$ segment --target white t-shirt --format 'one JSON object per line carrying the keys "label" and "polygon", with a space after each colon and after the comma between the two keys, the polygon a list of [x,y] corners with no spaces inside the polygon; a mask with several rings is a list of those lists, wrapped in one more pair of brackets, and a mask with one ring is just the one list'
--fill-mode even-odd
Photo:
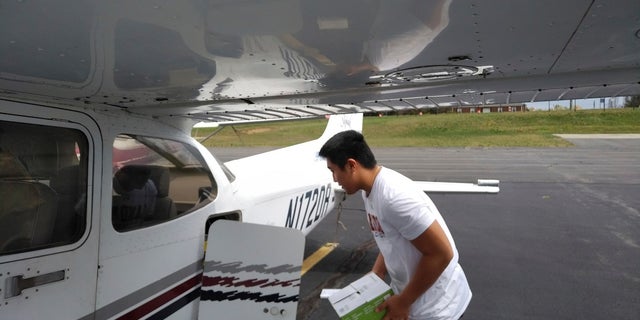
{"label": "white t-shirt", "polygon": [[401,292],[408,283],[414,273],[419,261],[421,254],[410,242],[425,231],[433,222],[437,220],[449,239],[454,255],[450,263],[437,280],[411,307],[410,319],[457,319],[463,314],[471,299],[472,295],[464,273],[458,262],[458,252],[452,237],[445,222],[431,199],[408,178],[388,168],[382,168],[375,179],[372,189],[368,197],[362,192],[369,224],[380,251],[384,258],[387,270],[391,278],[391,286],[395,293]]}

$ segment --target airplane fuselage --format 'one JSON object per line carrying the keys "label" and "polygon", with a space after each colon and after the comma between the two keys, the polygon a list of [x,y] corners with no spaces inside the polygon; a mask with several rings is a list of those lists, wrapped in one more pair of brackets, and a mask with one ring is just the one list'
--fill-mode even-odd
{"label": "airplane fuselage", "polygon": [[[233,220],[309,232],[333,209],[336,199],[330,175],[322,160],[315,155],[318,141],[287,148],[284,155],[279,151],[231,161],[226,168],[205,148],[176,125],[148,117],[119,112],[46,106],[0,100],[2,106],[0,144],[3,162],[0,189],[4,204],[0,213],[0,280],[3,318],[35,319],[43,309],[53,318],[80,319],[135,318],[152,315],[168,315],[172,318],[196,318],[198,310],[206,242],[212,247],[212,235],[207,234],[210,225],[216,220]],[[251,234],[238,234],[236,245],[270,243]],[[275,244],[269,248],[288,252],[287,246]],[[288,158],[296,159],[297,167],[286,162]],[[234,244],[228,250],[237,250]]]}

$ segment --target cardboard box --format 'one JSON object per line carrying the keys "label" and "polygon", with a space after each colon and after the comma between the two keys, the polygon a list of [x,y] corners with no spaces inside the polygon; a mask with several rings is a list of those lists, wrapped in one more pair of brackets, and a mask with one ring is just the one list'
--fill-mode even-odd
{"label": "cardboard box", "polygon": [[373,273],[369,273],[345,287],[334,293],[328,298],[332,306],[342,320],[378,320],[384,317],[386,311],[379,312],[375,312],[376,307],[393,294],[393,292],[389,285]]}

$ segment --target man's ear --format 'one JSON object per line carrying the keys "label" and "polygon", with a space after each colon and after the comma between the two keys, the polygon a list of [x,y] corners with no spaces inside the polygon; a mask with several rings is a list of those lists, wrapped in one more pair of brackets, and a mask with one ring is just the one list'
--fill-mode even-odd
{"label": "man's ear", "polygon": [[348,169],[352,171],[356,169],[356,168],[359,164],[356,160],[352,158],[348,158],[345,165],[345,169]]}

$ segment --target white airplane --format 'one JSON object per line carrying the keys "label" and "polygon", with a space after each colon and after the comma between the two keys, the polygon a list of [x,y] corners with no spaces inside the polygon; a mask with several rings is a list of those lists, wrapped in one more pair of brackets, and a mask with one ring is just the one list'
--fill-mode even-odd
{"label": "white airplane", "polygon": [[[458,0],[411,1],[357,0],[352,1],[276,0],[225,1],[221,0],[62,1],[19,0],[0,3],[0,300],[0,319],[197,319],[295,319],[304,238],[341,200],[343,196],[317,152],[324,140],[342,129],[362,130],[362,113],[406,112],[465,105],[487,106],[537,101],[634,95],[640,94],[640,3],[630,0],[508,1],[484,3]],[[324,133],[317,140],[222,164],[189,134],[197,123],[225,125],[253,122],[322,117],[331,115]],[[431,192],[498,192],[495,180],[472,184],[427,183],[421,186]]]}

